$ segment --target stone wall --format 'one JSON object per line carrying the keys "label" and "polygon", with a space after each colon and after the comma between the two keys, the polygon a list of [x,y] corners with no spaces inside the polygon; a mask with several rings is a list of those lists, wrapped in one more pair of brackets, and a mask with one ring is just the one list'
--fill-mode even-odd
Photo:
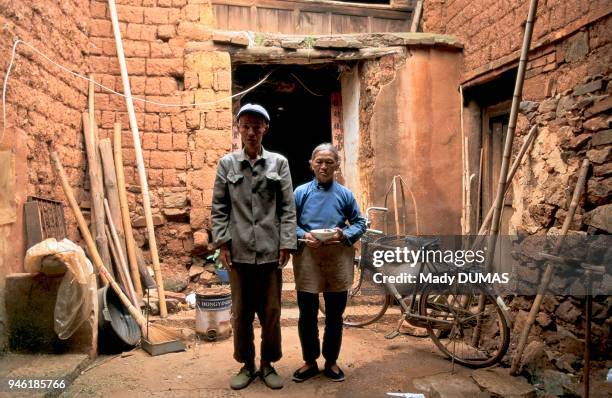
{"label": "stone wall", "polygon": [[[556,234],[565,219],[577,178],[576,174],[583,159],[591,160],[586,189],[571,226],[571,234],[608,234],[612,232],[612,206],[610,202],[612,194],[612,110],[611,59],[612,19],[604,1],[540,1],[526,76],[514,147],[515,154],[531,126],[538,124],[539,134],[512,183],[514,213],[510,221],[510,232],[525,234]],[[465,62],[463,68],[463,82],[492,80],[500,72],[516,65],[529,1],[447,1],[429,0],[425,2],[424,30],[457,35],[465,44]],[[530,343],[524,357],[525,371],[533,381],[548,389],[548,393],[578,391],[576,381],[565,373],[578,374],[581,370],[585,324],[584,297],[552,296],[546,298],[530,336]],[[610,350],[609,326],[612,304],[610,297],[595,297],[592,348],[595,359],[604,359]],[[532,301],[530,297],[515,297],[510,305],[514,318],[513,339],[517,338],[524,326]]]}
{"label": "stone wall", "polygon": [[[13,152],[15,167],[15,207],[16,223],[0,225],[0,301],[0,350],[4,345],[4,331],[5,319],[4,290],[6,273],[22,272],[25,236],[23,214],[23,205],[28,194],[59,199],[63,194],[51,168],[47,145],[52,144],[61,155],[68,175],[78,197],[83,199],[88,196],[85,190],[86,160],[81,130],[81,112],[85,109],[87,84],[83,81],[64,73],[21,44],[17,49],[17,54],[7,92],[7,120],[5,136],[0,136],[0,149]],[[70,0],[54,3],[24,0],[0,2],[0,25],[2,30],[0,71],[4,77],[8,67],[13,41],[18,38],[27,41],[55,60],[80,73],[88,73],[88,61],[85,51],[89,42],[88,36],[90,27],[88,0]],[[78,239],[74,218],[67,213],[70,239]]]}

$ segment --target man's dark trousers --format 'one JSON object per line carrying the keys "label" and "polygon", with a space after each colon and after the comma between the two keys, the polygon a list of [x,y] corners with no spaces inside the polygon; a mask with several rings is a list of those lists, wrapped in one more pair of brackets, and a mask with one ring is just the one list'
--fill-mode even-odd
{"label": "man's dark trousers", "polygon": [[[298,324],[298,328],[304,361],[308,362],[316,360],[321,353],[317,320],[319,305],[319,294],[297,291],[298,306],[300,312]],[[325,303],[325,326],[323,342],[323,356],[327,362],[335,362],[339,355],[342,339],[343,315],[347,302],[347,291],[341,292],[324,292],[323,295]]]}
{"label": "man's dark trousers", "polygon": [[261,327],[261,360],[265,362],[276,362],[282,357],[280,320],[281,306],[282,270],[278,268],[279,263],[257,264],[248,264],[234,263],[229,273],[230,278],[232,301],[232,322],[234,338],[234,358],[239,362],[249,365],[254,364],[255,354],[253,323],[255,314],[257,314]]}

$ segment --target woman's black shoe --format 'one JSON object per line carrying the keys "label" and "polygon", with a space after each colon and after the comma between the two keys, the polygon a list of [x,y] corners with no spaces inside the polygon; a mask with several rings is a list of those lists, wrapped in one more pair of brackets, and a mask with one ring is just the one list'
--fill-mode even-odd
{"label": "woman's black shoe", "polygon": [[345,376],[343,371],[339,368],[337,369],[339,370],[337,373],[333,371],[330,367],[326,367],[324,370],[324,375],[330,379],[335,382],[341,382],[345,380]]}
{"label": "woman's black shoe", "polygon": [[292,380],[299,383],[302,382],[319,374],[319,369],[317,365],[316,364],[312,366],[305,370],[300,372],[300,369],[296,370],[293,375]]}

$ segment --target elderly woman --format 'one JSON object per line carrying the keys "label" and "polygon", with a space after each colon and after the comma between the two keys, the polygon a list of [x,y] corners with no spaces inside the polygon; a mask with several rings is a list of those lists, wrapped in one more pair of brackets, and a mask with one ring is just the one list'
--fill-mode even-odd
{"label": "elderly woman", "polygon": [[[347,293],[353,281],[354,244],[366,230],[365,219],[361,215],[358,205],[351,191],[334,180],[334,174],[339,166],[339,155],[337,150],[332,144],[324,143],[314,149],[309,163],[315,177],[312,181],[297,187],[294,193],[296,204],[297,228],[297,236],[303,243],[295,254],[293,260],[298,304],[300,313],[298,327],[304,363],[293,375],[293,381],[301,382],[318,374],[319,370],[316,361],[321,352],[317,322],[319,303],[319,293],[323,293],[326,315],[322,351],[325,361],[324,374],[333,381],[344,381],[344,373],[336,363],[341,348],[343,314],[347,301]],[[334,228],[336,232],[331,240],[323,242],[315,238],[310,231],[325,228]]]}

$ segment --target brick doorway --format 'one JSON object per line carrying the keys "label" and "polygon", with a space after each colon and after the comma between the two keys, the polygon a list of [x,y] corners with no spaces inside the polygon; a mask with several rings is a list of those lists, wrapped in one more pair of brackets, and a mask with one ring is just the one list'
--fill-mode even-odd
{"label": "brick doorway", "polygon": [[308,164],[312,150],[319,144],[325,142],[332,142],[332,96],[340,94],[339,70],[335,64],[326,64],[314,66],[284,65],[255,65],[247,64],[234,66],[232,72],[233,94],[246,89],[272,71],[266,82],[240,98],[235,99],[233,106],[235,113],[240,106],[249,102],[262,104],[269,111],[271,118],[270,131],[263,140],[263,144],[266,149],[280,153],[288,158],[294,187],[309,181],[313,177]]}

